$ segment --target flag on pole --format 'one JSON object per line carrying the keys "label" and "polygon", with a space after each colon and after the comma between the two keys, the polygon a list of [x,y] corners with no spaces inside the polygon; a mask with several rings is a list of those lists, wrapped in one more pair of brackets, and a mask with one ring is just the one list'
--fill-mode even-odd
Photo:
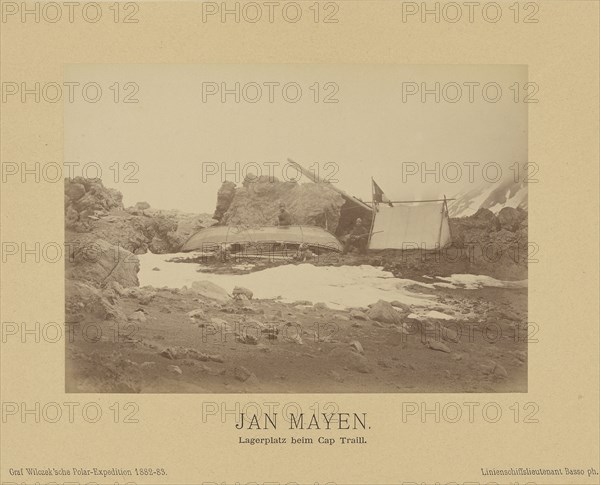
{"label": "flag on pole", "polygon": [[385,203],[389,204],[390,207],[392,207],[392,203],[391,202],[384,193],[377,183],[372,179],[373,200],[377,203]]}

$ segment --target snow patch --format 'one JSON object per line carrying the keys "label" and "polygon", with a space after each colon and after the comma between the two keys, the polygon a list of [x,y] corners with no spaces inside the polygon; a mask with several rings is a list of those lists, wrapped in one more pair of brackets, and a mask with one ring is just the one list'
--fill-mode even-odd
{"label": "snow patch", "polygon": [[[528,280],[512,281],[506,281],[498,280],[489,276],[482,275],[462,274],[454,274],[449,277],[437,277],[437,279],[449,282],[447,283],[433,283],[437,286],[451,287],[465,289],[478,289],[484,287],[515,288],[527,288],[528,284]],[[449,284],[453,286],[448,286]]]}
{"label": "snow patch", "polygon": [[[220,286],[230,293],[236,285],[252,289],[255,298],[264,299],[280,298],[285,302],[304,300],[314,302],[325,302],[330,308],[339,309],[366,306],[381,299],[387,301],[397,300],[408,305],[422,307],[440,306],[435,295],[426,295],[411,291],[406,287],[414,285],[431,286],[411,280],[395,278],[392,273],[370,265],[333,267],[329,266],[315,266],[311,264],[283,265],[248,274],[237,275],[202,273],[196,271],[204,266],[196,263],[184,263],[168,262],[173,259],[179,259],[180,255],[164,255],[148,253],[138,256],[140,263],[139,281],[141,286],[180,288],[184,286],[190,287],[194,281],[208,280]],[[153,267],[158,267],[161,271],[152,271]]]}

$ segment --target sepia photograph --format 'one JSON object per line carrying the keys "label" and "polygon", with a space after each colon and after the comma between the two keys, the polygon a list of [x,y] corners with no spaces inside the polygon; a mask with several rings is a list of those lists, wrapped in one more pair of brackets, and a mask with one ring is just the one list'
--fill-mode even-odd
{"label": "sepia photograph", "polygon": [[72,174],[65,174],[65,306],[67,329],[65,386],[68,393],[525,393],[528,388],[528,342],[536,338],[537,325],[528,321],[528,262],[535,259],[536,247],[528,242],[528,186],[536,180],[537,165],[528,161],[528,107],[537,101],[537,85],[529,82],[526,65],[385,65],[339,65],[79,65],[66,68],[65,78],[95,102],[65,104],[64,154]]}

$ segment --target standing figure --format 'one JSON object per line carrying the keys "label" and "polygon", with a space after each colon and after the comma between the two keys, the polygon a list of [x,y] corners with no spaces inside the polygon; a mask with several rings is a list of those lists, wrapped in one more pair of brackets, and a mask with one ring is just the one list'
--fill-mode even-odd
{"label": "standing figure", "polygon": [[278,225],[281,226],[290,226],[292,223],[292,219],[290,214],[286,209],[285,205],[282,201],[279,205],[278,221]]}
{"label": "standing figure", "polygon": [[347,254],[351,249],[352,247],[356,247],[360,254],[366,254],[366,250],[368,239],[369,232],[362,222],[363,219],[357,218],[355,222],[354,226],[350,232],[345,237],[343,254]]}

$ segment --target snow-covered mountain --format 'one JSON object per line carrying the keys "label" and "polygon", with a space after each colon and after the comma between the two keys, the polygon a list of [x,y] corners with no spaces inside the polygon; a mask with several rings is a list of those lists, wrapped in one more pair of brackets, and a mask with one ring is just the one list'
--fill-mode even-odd
{"label": "snow-covered mountain", "polygon": [[449,207],[449,213],[451,217],[463,217],[472,215],[481,208],[486,208],[497,214],[504,207],[528,209],[528,184],[524,182],[515,182],[510,179],[498,184],[486,184],[473,188],[467,189],[454,196],[455,200],[450,202]]}

